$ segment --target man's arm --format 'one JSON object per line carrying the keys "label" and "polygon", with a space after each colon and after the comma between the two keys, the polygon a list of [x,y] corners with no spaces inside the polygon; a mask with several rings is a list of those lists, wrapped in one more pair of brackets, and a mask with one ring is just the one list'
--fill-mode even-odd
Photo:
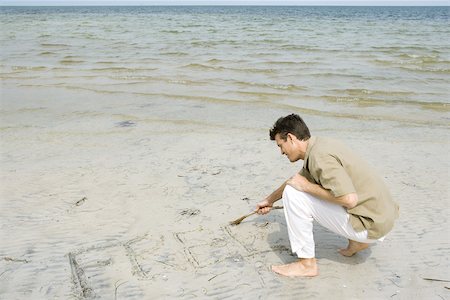
{"label": "man's arm", "polygon": [[290,185],[296,189],[310,194],[316,197],[342,206],[348,209],[354,208],[358,202],[358,197],[356,193],[350,193],[339,197],[335,197],[331,192],[325,189],[321,186],[317,184],[312,183],[303,176],[299,174],[296,174],[288,180],[281,185],[281,186],[259,203],[257,205],[257,214],[267,214],[271,209],[274,203],[282,198],[282,196],[284,189],[287,184]]}
{"label": "man's arm", "polygon": [[261,202],[257,204],[257,213],[260,214],[266,214],[270,211],[273,204],[274,203],[282,198],[282,195],[287,182],[286,180],[279,188],[278,188]]}
{"label": "man's arm", "polygon": [[285,183],[290,185],[296,189],[310,194],[318,198],[328,201],[332,203],[338,204],[348,209],[350,209],[356,206],[358,202],[358,197],[356,193],[350,193],[339,197],[335,197],[330,191],[325,189],[321,186],[310,182],[304,177],[299,174],[296,174]]}

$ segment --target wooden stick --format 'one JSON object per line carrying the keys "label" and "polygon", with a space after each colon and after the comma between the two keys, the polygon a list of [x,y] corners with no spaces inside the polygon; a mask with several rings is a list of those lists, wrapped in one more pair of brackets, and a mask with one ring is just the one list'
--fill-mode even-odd
{"label": "wooden stick", "polygon": [[[256,210],[252,212],[239,218],[235,220],[230,222],[230,225],[238,225],[246,218],[252,215],[257,213],[258,210]],[[272,209],[283,209],[283,206],[273,206]]]}

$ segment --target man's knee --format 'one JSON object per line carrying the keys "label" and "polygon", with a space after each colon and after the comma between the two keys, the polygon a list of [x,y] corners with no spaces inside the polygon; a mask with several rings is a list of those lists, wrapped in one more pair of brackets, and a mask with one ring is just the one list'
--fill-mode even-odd
{"label": "man's knee", "polygon": [[290,200],[295,198],[298,202],[299,197],[301,200],[303,197],[304,199],[307,194],[304,192],[300,191],[289,185],[286,185],[283,191],[283,199],[285,199]]}
{"label": "man's knee", "polygon": [[286,214],[291,216],[297,219],[297,221],[306,220],[311,223],[312,219],[311,206],[310,202],[309,195],[305,192],[300,191],[287,184],[283,192],[283,202],[285,209]]}
{"label": "man's knee", "polygon": [[282,198],[284,199],[288,198],[292,195],[293,191],[294,188],[292,186],[288,185],[286,185],[284,189],[282,194]]}

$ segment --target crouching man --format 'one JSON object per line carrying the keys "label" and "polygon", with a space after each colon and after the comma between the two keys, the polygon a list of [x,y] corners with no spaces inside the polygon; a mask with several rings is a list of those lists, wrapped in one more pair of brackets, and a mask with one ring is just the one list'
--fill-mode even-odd
{"label": "crouching man", "polygon": [[275,202],[282,198],[290,243],[292,251],[300,258],[293,263],[282,265],[272,266],[272,270],[279,274],[287,276],[306,276],[310,277],[318,275],[318,268],[315,256],[315,244],[313,236],[313,220],[332,231],[348,239],[348,248],[338,250],[343,256],[351,256],[358,252],[368,248],[369,244],[382,241],[388,232],[393,228],[394,222],[398,217],[398,205],[393,201],[387,188],[382,179],[369,164],[359,157],[343,144],[333,139],[322,137],[311,136],[308,128],[300,116],[292,114],[277,120],[270,132],[270,138],[275,141],[281,151],[292,163],[300,160],[304,161],[302,170],[284,183],[256,206],[259,214],[267,214]]}

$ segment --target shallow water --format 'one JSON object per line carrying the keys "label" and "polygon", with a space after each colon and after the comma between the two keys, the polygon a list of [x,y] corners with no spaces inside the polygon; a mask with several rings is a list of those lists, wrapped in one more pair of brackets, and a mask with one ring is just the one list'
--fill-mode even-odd
{"label": "shallow water", "polygon": [[[2,7],[1,12],[2,25],[1,42],[1,78],[4,88],[56,88],[63,93],[87,90],[98,94],[135,96],[139,95],[167,100],[180,99],[202,102],[264,105],[268,108],[283,107],[315,114],[362,119],[390,120],[419,124],[448,125],[450,69],[450,42],[444,38],[450,34],[449,7],[204,7],[68,7],[12,8]],[[2,97],[2,107],[7,109],[11,97]],[[86,100],[79,99],[81,105]]]}

